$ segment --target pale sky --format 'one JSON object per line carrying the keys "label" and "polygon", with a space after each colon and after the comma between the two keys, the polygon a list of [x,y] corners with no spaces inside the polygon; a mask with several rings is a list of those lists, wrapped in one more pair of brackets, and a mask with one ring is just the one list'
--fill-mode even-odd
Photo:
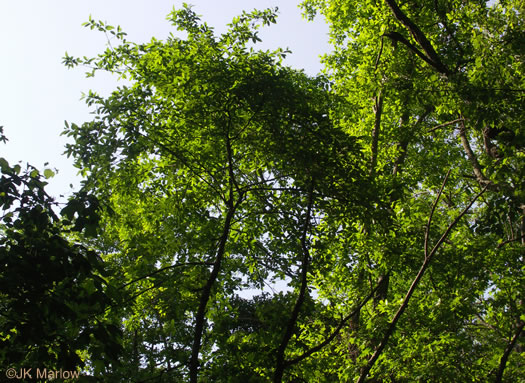
{"label": "pale sky", "polygon": [[[119,24],[128,35],[127,40],[135,42],[147,42],[153,37],[162,39],[175,30],[165,18],[174,7],[180,8],[183,1],[165,0],[0,0],[0,40],[1,44],[0,79],[0,126],[4,126],[4,133],[9,140],[7,145],[0,144],[0,157],[6,158],[12,166],[19,161],[31,164],[43,171],[45,162],[49,162],[48,167],[58,169],[59,173],[51,180],[47,192],[57,198],[59,194],[70,195],[69,183],[78,188],[79,180],[70,160],[63,155],[66,138],[59,136],[64,127],[64,120],[80,124],[91,119],[87,105],[80,100],[81,94],[91,89],[102,94],[108,94],[117,84],[111,77],[98,75],[94,78],[85,79],[85,70],[78,68],[69,70],[61,64],[65,51],[74,56],[93,56],[105,49],[106,40],[103,34],[80,26],[90,16],[115,26]],[[259,46],[263,49],[290,48],[293,53],[285,60],[286,64],[315,76],[321,69],[319,55],[329,51],[327,32],[328,28],[320,19],[313,23],[302,19],[298,0],[224,0],[220,1],[204,0],[186,1],[194,6],[194,10],[211,26],[215,27],[217,33],[223,32],[227,23],[243,11],[279,6],[278,24],[263,29],[260,34],[263,41]]]}

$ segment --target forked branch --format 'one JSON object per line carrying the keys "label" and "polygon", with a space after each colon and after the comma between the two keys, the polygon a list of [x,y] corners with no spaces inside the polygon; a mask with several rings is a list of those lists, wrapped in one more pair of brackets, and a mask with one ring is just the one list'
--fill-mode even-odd
{"label": "forked branch", "polygon": [[[431,43],[417,25],[402,11],[394,0],[385,0],[385,1],[398,21],[405,26],[422,49],[424,53],[417,54],[422,58],[430,65],[439,72],[448,75],[452,72],[444,65]],[[419,51],[413,46],[407,45],[409,49]]]}
{"label": "forked branch", "polygon": [[377,292],[381,286],[381,281],[375,287],[362,301],[358,306],[354,308],[351,313],[346,316],[340,321],[338,325],[326,339],[322,342],[306,351],[301,355],[291,360],[286,361],[285,364],[287,367],[295,364],[300,362],[315,353],[319,351],[333,341],[342,329],[347,322],[353,317],[359,313],[362,308]]}
{"label": "forked branch", "polygon": [[[424,261],[417,275],[413,281],[400,306],[390,323],[388,328],[375,352],[369,360],[367,364],[363,369],[357,383],[364,383],[371,369],[383,351],[387,344],[390,337],[393,333],[400,318],[404,312],[414,292],[422,278],[433,257],[437,252],[454,227],[459,221],[470,209],[475,202],[485,191],[487,187],[485,186],[480,193],[477,194],[455,219],[449,225],[429,253],[428,250],[428,234],[425,235],[425,256]],[[434,203],[426,227],[426,233],[429,232],[435,208],[441,196],[449,175],[449,171],[446,176]]]}

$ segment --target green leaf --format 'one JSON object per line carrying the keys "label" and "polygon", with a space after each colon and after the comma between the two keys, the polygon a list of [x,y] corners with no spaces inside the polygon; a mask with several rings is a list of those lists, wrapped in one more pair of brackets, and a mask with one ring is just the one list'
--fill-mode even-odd
{"label": "green leaf", "polygon": [[44,177],[47,179],[54,177],[55,173],[55,172],[50,169],[44,169]]}

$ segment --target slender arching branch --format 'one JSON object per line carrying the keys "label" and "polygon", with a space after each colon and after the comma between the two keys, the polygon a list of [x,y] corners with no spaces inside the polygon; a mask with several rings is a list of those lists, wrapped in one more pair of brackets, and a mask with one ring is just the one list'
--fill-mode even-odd
{"label": "slender arching branch", "polygon": [[212,263],[202,262],[187,262],[183,263],[178,263],[161,268],[142,276],[132,280],[120,286],[121,289],[132,284],[137,282],[141,280],[149,278],[159,273],[161,273],[167,270],[180,267],[191,266],[208,266],[212,265]]}
{"label": "slender arching branch", "polygon": [[[364,383],[371,369],[383,351],[387,344],[390,337],[394,332],[397,324],[400,318],[406,309],[411,298],[414,292],[422,278],[431,261],[451,231],[463,216],[467,213],[478,198],[486,191],[487,187],[481,190],[449,225],[440,238],[436,243],[430,252],[428,252],[428,244],[425,244],[425,256],[424,261],[419,271],[406,294],[404,299],[390,323],[388,328],[383,337],[379,345],[358,378],[357,383]],[[446,176],[434,203],[425,229],[429,231],[432,219],[437,203],[441,196],[450,172]]]}
{"label": "slender arching branch", "polygon": [[[226,199],[222,190],[216,188],[215,185],[199,174],[199,172],[195,170],[196,167],[191,164],[184,156],[160,142],[143,133],[136,132],[144,138],[148,140],[155,145],[157,145],[164,150],[175,157],[177,160],[181,161],[184,165],[190,169],[192,173],[213,190],[219,195],[225,203]],[[201,165],[196,158],[192,158],[192,161],[196,163],[214,182],[218,182],[211,172],[206,167]]]}
{"label": "slender arching branch", "polygon": [[374,126],[372,132],[371,154],[369,174],[372,175],[375,173],[375,169],[377,164],[378,150],[378,146],[381,127],[381,121],[383,109],[384,94],[382,89],[380,89],[377,96],[374,98],[375,103],[373,108],[375,116],[374,122]]}
{"label": "slender arching branch", "polygon": [[443,190],[446,183],[450,174],[451,170],[449,170],[446,175],[443,182],[442,186],[431,208],[431,210],[427,223],[425,227],[424,248],[424,251],[425,259],[429,257],[428,248],[428,243],[431,225],[435,210],[436,207],[438,203]]}
{"label": "slender arching branch", "polygon": [[498,250],[499,249],[508,244],[513,242],[522,241],[524,238],[525,240],[525,235],[521,235],[521,236],[507,240],[500,242],[497,246]]}
{"label": "slender arching branch", "polygon": [[462,117],[445,123],[440,124],[431,128],[426,132],[430,133],[433,132],[441,128],[452,125],[456,124],[459,122],[463,122],[464,120]]}
{"label": "slender arching branch", "polygon": [[359,313],[363,306],[374,296],[381,286],[381,282],[378,282],[375,287],[354,309],[351,313],[346,316],[340,321],[338,325],[326,339],[322,342],[306,351],[301,355],[291,360],[285,362],[286,367],[296,364],[307,358],[313,354],[319,351],[333,341],[348,321]]}
{"label": "slender arching branch", "polygon": [[481,186],[483,186],[492,191],[502,191],[509,195],[512,200],[516,202],[520,209],[525,210],[525,204],[519,199],[514,197],[515,190],[514,186],[505,181],[499,181],[496,183],[486,177],[480,164],[474,152],[471,147],[469,140],[466,133],[466,128],[463,120],[460,120],[461,125],[459,131],[459,136],[468,160],[472,165],[475,178]]}
{"label": "slender arching branch", "polygon": [[228,160],[228,169],[230,184],[230,196],[232,196],[235,190],[240,193],[241,192],[234,173],[234,165],[232,145],[230,134],[233,123],[232,124],[232,119],[230,111],[227,111],[228,121],[227,127],[229,127],[225,133],[226,145],[227,156]]}

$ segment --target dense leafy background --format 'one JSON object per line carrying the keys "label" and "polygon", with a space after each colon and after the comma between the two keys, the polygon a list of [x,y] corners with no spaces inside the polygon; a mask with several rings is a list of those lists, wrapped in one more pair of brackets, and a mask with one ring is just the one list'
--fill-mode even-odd
{"label": "dense leafy background", "polygon": [[[142,44],[130,43],[122,30],[92,19],[85,24],[119,40],[96,58],[64,57],[66,66],[88,66],[90,76],[104,70],[130,80],[106,98],[90,92],[85,99],[94,112],[94,120],[81,124],[67,123],[65,133],[73,140],[66,148],[85,178],[82,188],[57,216],[38,173],[1,162],[3,214],[1,252],[3,260],[1,341],[17,353],[0,353],[6,364],[43,363],[55,368],[77,366],[88,376],[109,381],[274,382],[524,381],[524,195],[523,68],[523,1],[483,2],[429,1],[398,4],[392,0],[359,3],[337,0],[306,0],[302,5],[308,18],[322,12],[330,26],[334,53],[324,58],[327,72],[314,78],[280,63],[287,51],[256,51],[257,28],[276,22],[274,10],[247,12],[235,19],[226,33],[218,36],[188,7],[171,12],[168,19],[187,36]],[[30,277],[20,270],[28,268],[36,274]]]}

